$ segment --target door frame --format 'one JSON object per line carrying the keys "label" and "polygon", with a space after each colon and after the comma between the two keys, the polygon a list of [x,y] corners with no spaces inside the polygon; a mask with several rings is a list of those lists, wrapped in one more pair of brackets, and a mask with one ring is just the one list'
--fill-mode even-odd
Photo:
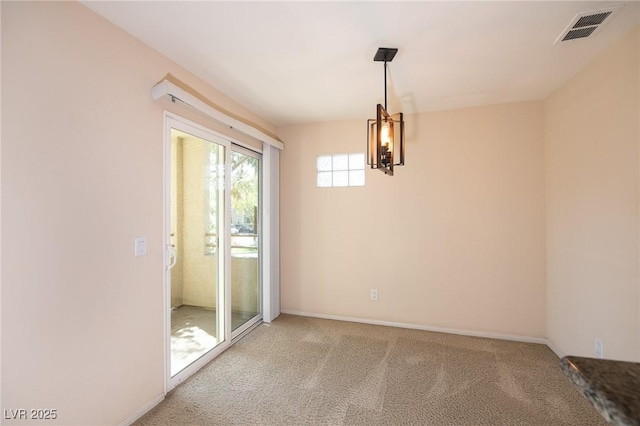
{"label": "door frame", "polygon": [[[210,129],[178,115],[165,111],[164,115],[163,150],[163,251],[164,255],[163,274],[163,308],[164,364],[165,378],[164,382],[165,394],[192,375],[230,346],[231,342],[231,333],[230,312],[231,308],[230,293],[231,276],[230,237],[230,227],[225,227],[223,236],[219,236],[218,250],[225,249],[224,264],[224,283],[216,289],[218,302],[216,308],[222,311],[221,315],[225,317],[224,338],[215,347],[174,376],[171,375],[171,287],[169,267],[171,263],[169,245],[170,247],[171,176],[171,129],[173,128],[225,147],[225,196],[224,223],[230,223],[231,215],[231,199],[230,195],[231,183],[231,168],[230,164],[231,156],[231,141],[223,135]],[[217,291],[222,289],[222,295]]]}

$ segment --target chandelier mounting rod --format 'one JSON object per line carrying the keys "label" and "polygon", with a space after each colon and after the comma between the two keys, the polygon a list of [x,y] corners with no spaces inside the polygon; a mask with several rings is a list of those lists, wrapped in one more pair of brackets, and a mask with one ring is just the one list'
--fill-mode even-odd
{"label": "chandelier mounting rod", "polygon": [[385,59],[384,64],[384,86],[385,98],[385,102],[384,107],[385,105],[385,110],[387,110],[387,62]]}
{"label": "chandelier mounting rod", "polygon": [[374,61],[384,62],[384,68],[383,66],[384,76],[384,82],[385,100],[384,107],[387,111],[387,62],[391,62],[395,56],[398,51],[398,48],[386,48],[381,47],[377,51],[374,57]]}

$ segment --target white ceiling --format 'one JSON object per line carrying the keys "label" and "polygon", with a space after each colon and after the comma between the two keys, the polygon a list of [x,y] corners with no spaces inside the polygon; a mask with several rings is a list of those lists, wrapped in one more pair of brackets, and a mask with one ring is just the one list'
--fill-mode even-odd
{"label": "white ceiling", "polygon": [[389,66],[389,111],[410,113],[544,98],[586,65],[608,46],[640,23],[640,1],[630,1],[591,38],[552,44],[578,12],[592,11],[624,3],[603,1],[443,2],[190,2],[179,1],[103,2],[84,1],[85,5],[197,75],[238,102],[276,125],[370,117],[375,115],[375,104],[384,100],[383,64],[372,60],[378,47],[396,47],[400,50]]}

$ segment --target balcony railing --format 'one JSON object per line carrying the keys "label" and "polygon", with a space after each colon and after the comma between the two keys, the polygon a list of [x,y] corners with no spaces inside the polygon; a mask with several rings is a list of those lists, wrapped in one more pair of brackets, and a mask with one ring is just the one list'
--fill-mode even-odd
{"label": "balcony railing", "polygon": [[[231,235],[231,255],[242,254],[248,254],[257,253],[258,249],[258,234],[252,233],[240,233]],[[205,233],[205,255],[212,255],[216,254],[217,244],[218,241],[217,234],[211,233]]]}

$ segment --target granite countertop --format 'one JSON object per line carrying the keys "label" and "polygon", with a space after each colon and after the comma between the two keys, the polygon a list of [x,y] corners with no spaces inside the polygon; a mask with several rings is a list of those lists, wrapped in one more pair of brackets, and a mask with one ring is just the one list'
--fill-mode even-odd
{"label": "granite countertop", "polygon": [[640,426],[640,363],[618,361],[572,356],[568,356],[561,359],[561,367],[564,372],[609,423],[615,425],[629,425]]}

